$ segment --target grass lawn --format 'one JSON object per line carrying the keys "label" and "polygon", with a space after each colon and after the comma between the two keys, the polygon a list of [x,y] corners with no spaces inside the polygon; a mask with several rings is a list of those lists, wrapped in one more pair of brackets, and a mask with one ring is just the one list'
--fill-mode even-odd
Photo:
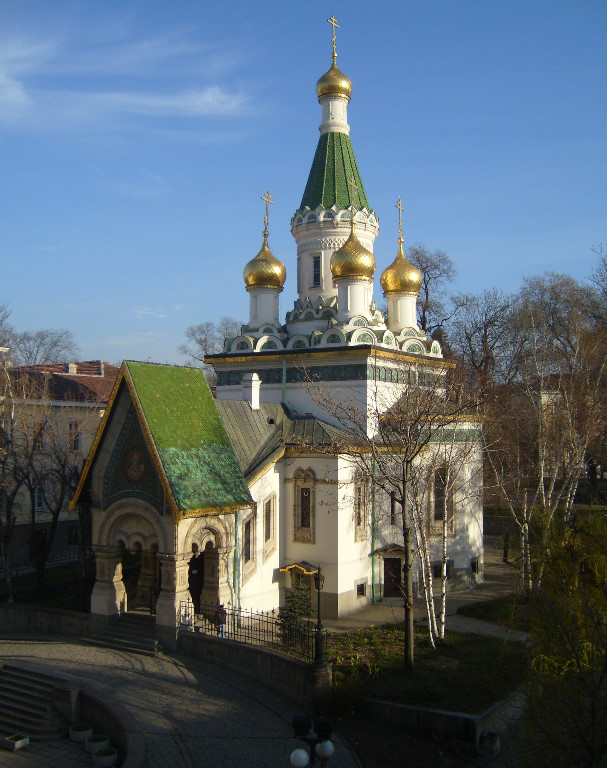
{"label": "grass lawn", "polygon": [[427,631],[416,628],[415,649],[415,669],[410,673],[405,672],[403,664],[404,630],[402,625],[388,625],[378,628],[361,629],[339,635],[330,635],[326,657],[334,665],[335,695],[335,706],[339,707],[340,699],[351,709],[353,700],[358,696],[383,699],[411,705],[477,714],[504,698],[523,682],[527,663],[527,649],[521,644],[485,636],[447,632],[445,640],[432,649],[428,640]]}
{"label": "grass lawn", "polygon": [[521,602],[516,596],[512,595],[503,598],[461,606],[458,610],[458,614],[487,621],[513,630],[530,631],[530,606],[528,602]]}

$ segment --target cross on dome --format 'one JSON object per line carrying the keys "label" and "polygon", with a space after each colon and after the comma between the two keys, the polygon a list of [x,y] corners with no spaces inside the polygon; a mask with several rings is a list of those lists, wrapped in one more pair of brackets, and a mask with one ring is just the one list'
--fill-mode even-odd
{"label": "cross on dome", "polygon": [[264,236],[267,237],[268,233],[269,204],[274,204],[274,202],[271,198],[269,190],[260,198],[266,203],[264,221]]}
{"label": "cross on dome", "polygon": [[326,21],[332,25],[332,57],[335,62],[337,57],[336,46],[336,36],[335,29],[340,27],[335,18],[333,14],[328,20]]}
{"label": "cross on dome", "polygon": [[404,211],[404,207],[402,204],[400,194],[397,203],[395,206],[399,211],[399,237],[398,242],[402,244],[403,240],[402,233],[402,214]]}

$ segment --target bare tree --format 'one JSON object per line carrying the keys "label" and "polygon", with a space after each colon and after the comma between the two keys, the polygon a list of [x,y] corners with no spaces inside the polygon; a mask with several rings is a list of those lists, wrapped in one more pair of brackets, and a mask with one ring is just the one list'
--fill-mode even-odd
{"label": "bare tree", "polygon": [[479,295],[463,294],[453,297],[458,309],[448,326],[450,346],[463,365],[468,374],[469,383],[483,393],[491,386],[508,383],[516,376],[519,357],[518,350],[520,339],[512,333],[516,303],[515,298],[507,295],[494,288]]}
{"label": "bare tree", "polygon": [[226,339],[238,336],[240,332],[241,323],[229,317],[222,317],[217,324],[209,321],[197,325],[187,327],[185,334],[187,342],[179,346],[178,351],[195,364],[202,368],[209,383],[215,383],[216,379],[214,369],[205,363],[205,356],[223,352]]}
{"label": "bare tree", "polygon": [[0,347],[8,347],[10,348],[15,331],[11,324],[9,322],[11,312],[7,304],[2,304],[0,307]]}
{"label": "bare tree", "polygon": [[[428,370],[409,369],[409,380],[406,384],[380,391],[377,387],[364,405],[345,391],[337,392],[310,378],[307,390],[321,410],[342,427],[344,436],[333,440],[324,451],[347,457],[359,475],[384,493],[399,510],[404,552],[404,600],[405,622],[404,662],[407,669],[414,667],[414,632],[413,613],[414,597],[413,570],[419,550],[416,534],[413,493],[421,487],[420,475],[427,473],[425,455],[436,450],[448,433],[467,431],[475,419],[469,415],[469,404],[464,405],[461,400],[461,390],[448,381],[444,367],[428,365]],[[460,400],[457,405],[450,396],[453,390]]]}
{"label": "bare tree", "polygon": [[[535,586],[532,560],[536,559],[535,575],[540,582],[550,532],[555,519],[570,520],[577,486],[585,468],[589,447],[604,432],[605,416],[604,388],[605,384],[607,340],[605,333],[598,330],[588,312],[590,291],[567,276],[549,274],[526,281],[520,293],[511,331],[516,340],[511,347],[515,350],[517,375],[509,385],[496,385],[490,398],[486,399],[485,424],[486,456],[493,480],[519,530],[522,559],[521,579],[523,592],[528,595]],[[533,555],[531,532],[533,526],[539,544]]]}
{"label": "bare tree", "polygon": [[0,487],[0,545],[8,599],[11,603],[13,598],[11,577],[10,546],[16,524],[25,510],[24,495],[26,490],[31,454],[35,440],[24,441],[19,403],[23,396],[22,383],[14,380],[10,370],[2,363],[0,369]]}
{"label": "bare tree", "polygon": [[422,282],[418,307],[419,326],[425,332],[431,333],[443,325],[453,314],[453,310],[447,310],[447,292],[455,278],[456,272],[454,264],[448,254],[441,250],[431,251],[423,244],[416,244],[407,249],[408,259],[419,269],[422,275]]}
{"label": "bare tree", "polygon": [[76,359],[78,348],[72,333],[68,330],[45,329],[37,331],[25,331],[13,333],[11,340],[11,355],[13,363],[18,366],[65,363]]}

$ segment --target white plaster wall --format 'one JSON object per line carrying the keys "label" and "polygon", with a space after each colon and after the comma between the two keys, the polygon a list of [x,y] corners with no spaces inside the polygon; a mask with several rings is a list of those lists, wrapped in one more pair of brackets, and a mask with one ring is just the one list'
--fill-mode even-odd
{"label": "white plaster wall", "polygon": [[279,326],[279,296],[280,290],[267,288],[249,288],[250,300],[249,327],[258,327],[267,323]]}
{"label": "white plaster wall", "polygon": [[[254,555],[254,568],[246,566],[243,561],[243,525],[253,511],[243,510],[239,513],[239,527],[240,603],[241,607],[267,611],[278,608],[280,603],[280,581],[278,571],[280,564],[282,527],[280,513],[280,503],[282,492],[282,480],[283,470],[281,465],[273,465],[260,476],[249,488],[251,494],[257,505],[255,516]],[[274,531],[274,548],[264,553],[264,501],[275,494]]]}

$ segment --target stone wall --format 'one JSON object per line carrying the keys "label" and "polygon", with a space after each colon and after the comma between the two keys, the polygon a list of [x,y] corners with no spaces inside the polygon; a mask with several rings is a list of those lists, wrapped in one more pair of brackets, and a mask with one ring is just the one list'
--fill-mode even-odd
{"label": "stone wall", "polygon": [[3,633],[68,635],[82,637],[88,634],[90,615],[80,612],[17,604],[0,604],[0,625]]}
{"label": "stone wall", "polygon": [[177,641],[177,649],[179,653],[194,658],[198,658],[231,670],[235,670],[279,692],[301,705],[308,704],[311,665],[301,660],[256,646],[180,629]]}

